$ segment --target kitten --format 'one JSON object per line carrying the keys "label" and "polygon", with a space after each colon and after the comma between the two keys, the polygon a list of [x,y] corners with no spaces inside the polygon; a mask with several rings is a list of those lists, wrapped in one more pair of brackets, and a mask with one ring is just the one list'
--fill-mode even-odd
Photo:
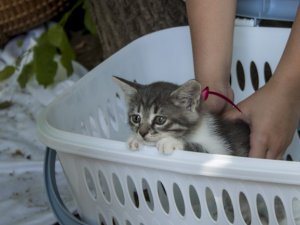
{"label": "kitten", "polygon": [[129,149],[137,150],[144,145],[156,145],[159,151],[166,154],[170,154],[177,149],[190,151],[231,155],[242,156],[248,156],[249,146],[249,137],[250,131],[248,125],[244,122],[240,120],[234,121],[228,121],[216,115],[207,112],[202,108],[201,93],[201,85],[195,80],[190,80],[180,86],[172,83],[164,82],[156,82],[148,85],[144,85],[128,81],[118,77],[113,77],[114,81],[119,85],[125,94],[128,106],[128,121],[130,126],[134,133],[128,140]]}

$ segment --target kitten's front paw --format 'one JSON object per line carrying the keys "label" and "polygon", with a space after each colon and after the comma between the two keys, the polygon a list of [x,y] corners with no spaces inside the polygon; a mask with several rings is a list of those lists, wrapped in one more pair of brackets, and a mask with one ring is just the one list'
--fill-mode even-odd
{"label": "kitten's front paw", "polygon": [[136,151],[140,149],[143,145],[143,141],[141,140],[136,136],[133,136],[129,138],[127,143],[128,143],[129,150],[130,148],[132,151]]}
{"label": "kitten's front paw", "polygon": [[178,149],[182,149],[184,148],[184,144],[182,140],[176,139],[172,137],[166,137],[168,138],[164,138],[157,142],[157,147],[159,151],[160,152],[166,154],[171,154],[174,150]]}

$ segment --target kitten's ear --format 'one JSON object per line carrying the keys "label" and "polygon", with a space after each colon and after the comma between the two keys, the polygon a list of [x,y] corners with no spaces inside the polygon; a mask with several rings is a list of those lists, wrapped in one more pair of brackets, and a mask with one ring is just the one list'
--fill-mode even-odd
{"label": "kitten's ear", "polygon": [[115,76],[112,77],[112,78],[115,83],[121,88],[126,96],[127,100],[128,99],[132,96],[137,93],[137,89],[138,85],[137,83],[131,82],[122,78]]}
{"label": "kitten's ear", "polygon": [[185,107],[188,111],[194,112],[197,107],[200,103],[201,99],[201,87],[200,83],[195,80],[189,80],[177,89],[170,94],[173,98],[173,103],[176,105]]}

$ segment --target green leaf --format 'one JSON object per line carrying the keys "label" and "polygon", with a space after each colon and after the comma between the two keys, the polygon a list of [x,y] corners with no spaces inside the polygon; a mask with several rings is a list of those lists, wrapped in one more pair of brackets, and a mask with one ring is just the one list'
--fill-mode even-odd
{"label": "green leaf", "polygon": [[64,30],[62,26],[58,24],[56,24],[49,29],[48,34],[48,39],[51,44],[60,50],[62,56],[61,57],[61,62],[67,71],[67,74],[70,75],[73,73],[72,60],[76,59],[75,58],[75,54],[69,42],[67,35]]}
{"label": "green leaf", "polygon": [[11,107],[13,104],[11,101],[2,101],[4,102],[0,102],[0,110],[3,110]]}
{"label": "green leaf", "polygon": [[56,48],[51,45],[47,43],[42,43],[44,44],[39,44],[34,47],[33,54],[33,66],[36,76],[37,82],[45,87],[46,87],[54,82],[54,78],[56,74],[58,65],[57,64],[54,60],[54,57],[56,53]]}
{"label": "green leaf", "polygon": [[47,32],[44,32],[44,34],[43,32],[37,40],[37,45],[41,45],[47,43],[48,43],[48,39]]}
{"label": "green leaf", "polygon": [[47,39],[51,45],[56,46],[54,47],[61,48],[63,46],[65,37],[66,35],[62,26],[58,24],[56,24],[49,28],[49,30],[47,32]]}
{"label": "green leaf", "polygon": [[25,65],[22,70],[17,80],[21,88],[25,88],[27,83],[34,74],[33,67],[33,62],[30,63]]}
{"label": "green leaf", "polygon": [[96,27],[94,21],[92,20],[92,16],[91,16],[89,7],[88,2],[89,1],[85,0],[83,5],[84,11],[85,9],[84,20],[84,24],[86,28],[91,34],[96,35]]}
{"label": "green leaf", "polygon": [[22,61],[23,57],[23,55],[17,57],[15,63],[17,68],[18,67],[19,67]]}
{"label": "green leaf", "polygon": [[7,66],[1,71],[0,72],[0,81],[3,81],[7,79],[13,75],[16,69],[14,66]]}
{"label": "green leaf", "polygon": [[69,55],[67,54],[62,54],[60,61],[62,65],[63,65],[67,72],[67,74],[69,77],[72,73],[73,75],[73,68],[72,61]]}
{"label": "green leaf", "polygon": [[23,39],[18,39],[16,43],[19,48],[22,47],[24,42]]}

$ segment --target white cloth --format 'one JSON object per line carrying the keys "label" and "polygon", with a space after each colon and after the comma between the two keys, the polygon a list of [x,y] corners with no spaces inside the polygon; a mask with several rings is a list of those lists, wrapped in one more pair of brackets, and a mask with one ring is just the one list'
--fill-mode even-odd
{"label": "white cloth", "polygon": [[[0,82],[0,103],[5,101],[13,103],[10,107],[4,109],[0,109],[0,212],[1,217],[0,221],[0,225],[42,225],[53,224],[56,220],[50,208],[46,194],[43,177],[43,163],[45,150],[45,146],[39,142],[35,130],[37,115],[53,98],[70,86],[88,71],[77,63],[74,63],[74,73],[69,79],[61,81],[65,73],[64,69],[60,67],[58,71],[56,84],[46,89],[39,85],[34,79],[28,83],[26,89],[22,90],[17,83],[18,72],[4,82]],[[8,43],[0,53],[0,71],[7,65],[12,64],[15,60],[29,48],[35,44],[35,40],[44,30],[43,26],[34,30],[23,36],[19,36]],[[75,204],[70,193],[67,188],[67,184],[61,169],[58,165],[57,176],[57,180],[63,200],[72,211],[75,207]],[[19,40],[23,40],[22,47],[18,46]],[[30,55],[24,60],[30,60],[32,56]]]}

